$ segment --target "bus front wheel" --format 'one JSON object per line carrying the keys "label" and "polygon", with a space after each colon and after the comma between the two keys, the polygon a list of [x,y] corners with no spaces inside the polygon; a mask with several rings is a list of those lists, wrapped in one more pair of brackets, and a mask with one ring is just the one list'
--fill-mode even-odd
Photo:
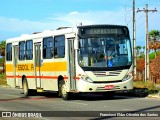
{"label": "bus front wheel", "polygon": [[67,88],[65,83],[66,82],[62,81],[60,83],[60,91],[61,97],[65,100],[69,100],[71,96],[69,95],[72,93],[67,92]]}

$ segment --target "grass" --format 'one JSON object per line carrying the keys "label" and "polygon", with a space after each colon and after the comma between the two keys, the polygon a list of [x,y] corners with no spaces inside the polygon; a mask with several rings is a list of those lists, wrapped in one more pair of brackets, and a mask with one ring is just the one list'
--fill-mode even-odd
{"label": "grass", "polygon": [[159,88],[160,84],[156,84],[152,81],[146,81],[148,82],[140,81],[136,81],[135,83],[134,81],[134,85],[133,83],[134,88],[147,88],[149,93],[151,94],[158,93],[156,92],[160,91],[160,86]]}
{"label": "grass", "polygon": [[4,74],[0,74],[0,85],[7,85],[6,75]]}

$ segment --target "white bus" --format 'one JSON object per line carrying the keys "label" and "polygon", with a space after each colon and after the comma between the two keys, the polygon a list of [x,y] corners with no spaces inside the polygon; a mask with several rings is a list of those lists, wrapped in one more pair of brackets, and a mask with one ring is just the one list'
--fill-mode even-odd
{"label": "white bus", "polygon": [[[129,35],[129,31],[126,26],[114,25],[88,25],[84,26],[79,26],[71,28],[67,27],[60,28],[56,30],[52,31],[44,31],[40,33],[35,33],[30,35],[24,34],[19,37],[13,38],[6,40],[6,76],[8,85],[12,87],[23,88],[24,94],[26,96],[31,95],[33,91],[40,92],[48,91],[52,91],[57,92],[59,96],[66,100],[70,99],[73,94],[78,93],[102,93],[105,97],[109,97],[113,96],[115,91],[119,91],[133,89],[133,78],[132,74],[133,70],[132,61],[131,41]],[[113,47],[114,55],[110,58],[108,52],[111,46]]]}

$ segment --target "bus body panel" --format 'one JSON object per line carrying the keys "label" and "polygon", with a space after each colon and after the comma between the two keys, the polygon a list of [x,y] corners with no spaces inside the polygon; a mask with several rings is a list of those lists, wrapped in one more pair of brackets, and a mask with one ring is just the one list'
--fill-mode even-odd
{"label": "bus body panel", "polygon": [[[6,60],[6,70],[7,84],[13,87],[17,87],[22,88],[23,78],[26,77],[28,84],[29,89],[33,89],[35,90],[39,89],[53,91],[59,91],[59,78],[63,79],[66,85],[66,92],[102,92],[111,91],[126,90],[133,89],[133,78],[131,74],[133,70],[131,63],[131,49],[127,46],[129,46],[130,42],[129,40],[123,40],[120,45],[119,41],[115,42],[117,46],[116,49],[119,49],[118,46],[127,49],[128,53],[121,49],[119,54],[122,54],[119,58],[120,62],[120,66],[116,63],[116,67],[108,67],[108,61],[105,61],[105,66],[101,65],[100,61],[93,55],[97,55],[98,52],[102,52],[106,53],[107,48],[106,47],[108,43],[107,39],[111,38],[114,34],[114,32],[117,32],[115,37],[123,38],[122,29],[115,30],[116,27],[124,28],[126,30],[125,37],[130,36],[125,26],[120,26],[105,25],[93,26],[84,26],[77,28],[68,28],[60,30],[50,31],[45,31],[41,33],[29,35],[21,35],[20,37],[8,39],[5,44],[12,44],[12,48],[15,46],[19,48],[19,42],[33,40],[33,52],[32,50],[33,58],[30,60],[19,60],[19,49],[16,54],[13,48],[12,51],[12,59]],[[53,46],[57,36],[65,36],[65,41],[64,46],[65,56],[61,58],[56,58],[55,48],[52,51],[53,57],[49,58],[44,58],[44,38],[53,37]],[[92,43],[97,43],[102,45],[98,45],[104,50],[98,50],[98,48],[92,46]],[[127,58],[130,63],[125,65],[126,59],[120,58]],[[86,49],[87,54],[81,54]],[[112,33],[112,35],[107,36],[107,38],[105,34],[110,34],[108,33]],[[107,27],[112,28],[112,27],[115,29],[107,29]],[[98,33],[102,32],[102,35],[96,34]],[[86,34],[82,33],[86,30]],[[91,31],[90,29],[94,28],[96,28]],[[96,35],[89,35],[93,33]],[[120,34],[119,37],[117,34]],[[99,43],[96,41],[100,41]],[[126,42],[126,44],[123,43]],[[91,46],[88,45],[91,44]],[[86,48],[88,44],[87,49]]]}

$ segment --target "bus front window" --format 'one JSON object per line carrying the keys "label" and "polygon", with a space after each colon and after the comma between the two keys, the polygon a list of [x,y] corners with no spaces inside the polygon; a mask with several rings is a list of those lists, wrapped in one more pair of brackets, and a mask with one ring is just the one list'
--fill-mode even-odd
{"label": "bus front window", "polygon": [[[120,38],[112,37],[109,37],[105,38],[91,38],[79,39],[79,49],[78,53],[79,57],[79,62],[80,66],[85,67],[116,67],[130,65],[132,64],[131,53],[131,49],[130,42],[129,38]],[[112,53],[111,51],[112,49]]]}

